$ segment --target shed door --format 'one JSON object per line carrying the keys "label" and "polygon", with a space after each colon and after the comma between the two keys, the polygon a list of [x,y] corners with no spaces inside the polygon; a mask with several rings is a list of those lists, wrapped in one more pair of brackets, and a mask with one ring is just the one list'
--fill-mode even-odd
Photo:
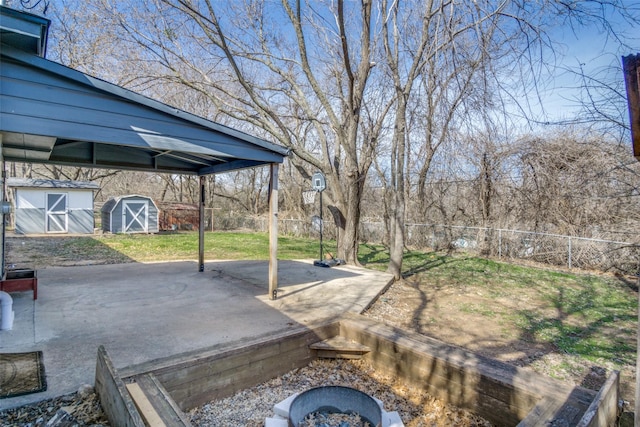
{"label": "shed door", "polygon": [[123,233],[148,232],[148,201],[128,201],[124,200],[122,205],[123,213]]}
{"label": "shed door", "polygon": [[46,193],[46,232],[51,233],[66,233],[68,230],[68,193]]}

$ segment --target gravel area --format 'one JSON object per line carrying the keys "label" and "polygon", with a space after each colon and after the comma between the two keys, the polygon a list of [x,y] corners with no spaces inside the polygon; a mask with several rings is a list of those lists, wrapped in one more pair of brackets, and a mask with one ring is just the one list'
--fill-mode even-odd
{"label": "gravel area", "polygon": [[350,427],[373,427],[369,422],[362,420],[359,414],[349,414],[329,413],[315,412],[310,414],[303,420],[299,423],[298,427],[316,427],[319,425],[329,427],[341,427],[345,426]]}
{"label": "gravel area", "polygon": [[211,402],[193,410],[188,414],[193,425],[202,427],[229,426],[263,427],[266,417],[273,417],[273,405],[296,393],[315,387],[329,385],[348,386],[364,392],[382,401],[386,411],[398,411],[406,427],[437,426],[447,427],[492,426],[489,422],[471,413],[446,404],[423,392],[411,389],[389,376],[377,372],[367,362],[360,360],[324,360],[320,359],[303,368],[292,371],[282,376],[251,388],[243,390],[227,398]]}

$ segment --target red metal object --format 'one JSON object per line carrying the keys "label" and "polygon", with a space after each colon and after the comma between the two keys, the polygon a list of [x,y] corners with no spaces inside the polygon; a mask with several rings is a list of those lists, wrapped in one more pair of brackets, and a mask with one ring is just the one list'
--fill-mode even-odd
{"label": "red metal object", "polygon": [[0,290],[9,293],[14,292],[33,291],[33,299],[37,300],[37,274],[36,270],[24,269],[18,270],[8,270],[5,279],[0,281]]}

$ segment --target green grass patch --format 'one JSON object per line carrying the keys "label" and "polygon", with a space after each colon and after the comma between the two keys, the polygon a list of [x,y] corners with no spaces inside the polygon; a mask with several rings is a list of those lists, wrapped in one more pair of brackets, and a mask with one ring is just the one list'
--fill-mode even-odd
{"label": "green grass patch", "polygon": [[485,317],[494,318],[497,314],[495,309],[490,304],[480,303],[463,303],[460,307],[460,311],[467,313],[479,314]]}
{"label": "green grass patch", "polygon": [[[139,234],[129,235],[121,234],[97,236],[88,239],[94,241],[96,247],[101,246],[120,253],[125,257],[139,262],[163,260],[198,259],[198,233],[161,233],[148,235]],[[205,259],[246,259],[265,260],[269,258],[269,235],[265,233],[219,232],[206,232],[204,240],[204,247]],[[278,237],[278,259],[318,259],[320,248],[319,242],[303,238]],[[325,241],[323,247],[325,252],[330,251],[335,254],[335,242]]]}

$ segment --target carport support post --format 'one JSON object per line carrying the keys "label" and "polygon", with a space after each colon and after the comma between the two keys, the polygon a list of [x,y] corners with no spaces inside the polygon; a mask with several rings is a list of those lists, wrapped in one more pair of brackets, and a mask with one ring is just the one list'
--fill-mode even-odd
{"label": "carport support post", "polygon": [[278,175],[279,167],[277,163],[270,163],[270,170],[269,197],[269,298],[273,300],[277,299],[277,288],[278,284],[277,269],[277,256],[278,234]]}
{"label": "carport support post", "polygon": [[204,213],[205,205],[205,176],[199,176],[200,193],[199,214],[199,272],[204,272],[204,221],[205,217]]}
{"label": "carport support post", "polygon": [[0,216],[2,223],[0,226],[0,234],[1,232],[0,241],[0,280],[5,280],[5,248],[6,244],[5,234],[6,232],[5,215],[3,207],[5,201],[6,179],[6,174],[4,160],[2,152],[3,138],[2,134],[0,132],[0,171],[2,183],[1,188],[2,194],[0,194]]}

